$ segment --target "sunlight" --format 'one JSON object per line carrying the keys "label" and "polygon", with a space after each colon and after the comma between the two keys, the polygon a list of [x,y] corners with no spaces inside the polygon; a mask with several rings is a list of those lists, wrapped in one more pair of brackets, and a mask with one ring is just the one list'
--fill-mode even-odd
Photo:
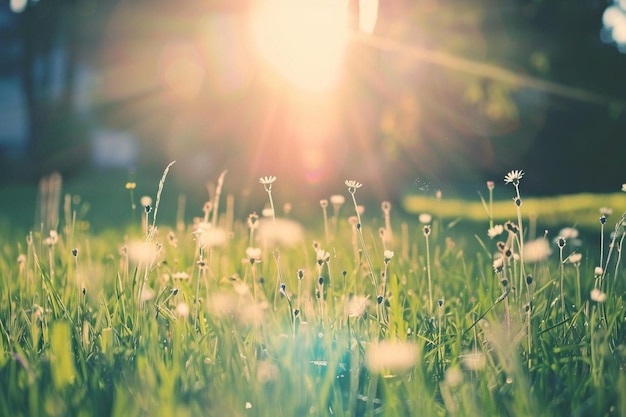
{"label": "sunlight", "polygon": [[288,81],[299,87],[310,91],[319,92],[331,90],[337,83],[341,75],[343,57],[347,39],[347,9],[345,1],[325,0],[266,0],[252,13],[251,26],[252,36],[261,55]]}

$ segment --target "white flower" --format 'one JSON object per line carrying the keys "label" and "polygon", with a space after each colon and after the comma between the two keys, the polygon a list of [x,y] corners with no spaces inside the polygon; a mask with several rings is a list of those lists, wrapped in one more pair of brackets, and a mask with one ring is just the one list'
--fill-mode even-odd
{"label": "white flower", "polygon": [[345,184],[348,188],[348,191],[352,194],[354,194],[356,190],[357,189],[363,186],[362,185],[362,184],[357,181],[353,180],[347,180],[346,179]]}
{"label": "white flower", "polygon": [[394,257],[394,252],[390,250],[385,250],[383,256],[384,254],[384,258],[386,264],[387,263]]}
{"label": "white flower", "polygon": [[54,246],[58,241],[58,234],[56,230],[50,230],[49,233],[49,238],[48,236],[45,240],[44,238],[44,243],[48,246]]}
{"label": "white flower", "polygon": [[582,259],[582,254],[580,253],[571,253],[567,259],[567,261],[568,261],[576,266],[579,265],[579,264]]}
{"label": "white flower", "polygon": [[340,206],[344,204],[345,202],[345,198],[344,196],[339,194],[335,194],[330,196],[330,203],[334,206]]}
{"label": "white flower", "polygon": [[497,272],[503,268],[504,264],[503,259],[499,253],[498,256],[498,257],[493,260],[492,266],[495,272],[496,271]]}
{"label": "white flower", "polygon": [[152,264],[156,262],[158,253],[159,254],[161,247],[153,242],[149,242],[139,240],[135,241],[132,241],[127,244],[126,248],[129,259],[135,262],[140,263]]}
{"label": "white flower", "polygon": [[278,179],[274,176],[267,176],[259,178],[259,182],[264,186],[265,190],[269,193],[271,190],[272,184]]}
{"label": "white flower", "polygon": [[432,216],[430,214],[426,213],[421,213],[418,218],[419,222],[422,224],[430,224],[432,220]]}
{"label": "white flower", "polygon": [[252,404],[250,402],[246,402],[245,405],[245,409],[250,409],[252,408]]}
{"label": "white flower", "polygon": [[567,240],[576,239],[579,235],[579,231],[576,229],[572,227],[566,227],[562,229],[561,229],[557,236],[559,236]]}
{"label": "white flower", "polygon": [[445,384],[451,387],[455,387],[460,385],[463,381],[463,374],[461,370],[457,367],[449,367],[445,372],[444,378]]}
{"label": "white flower", "polygon": [[146,286],[144,286],[141,292],[140,296],[140,300],[143,302],[149,301],[155,298],[155,293],[153,290]]}
{"label": "white flower", "polygon": [[265,186],[268,186],[275,182],[277,178],[274,176],[267,176],[259,178],[259,183],[260,183]]}
{"label": "white flower", "polygon": [[328,262],[330,259],[330,254],[322,249],[320,249],[316,251],[317,262],[321,265],[324,262]]}
{"label": "white flower", "polygon": [[251,263],[256,262],[260,262],[262,252],[260,248],[248,247],[245,252],[246,253],[246,257]]}
{"label": "white flower", "polygon": [[367,350],[365,356],[365,364],[369,371],[373,373],[381,373],[387,370],[392,372],[401,373],[407,372],[417,364],[419,357],[417,346],[411,342],[391,341],[383,341],[372,344]]}
{"label": "white flower", "polygon": [[271,207],[267,207],[263,209],[261,213],[263,217],[270,218],[272,218],[274,213],[273,209]]}
{"label": "white flower", "polygon": [[472,352],[474,353],[469,353],[459,356],[465,369],[472,370],[476,371],[482,369],[486,364],[486,359],[484,355],[480,352]]}
{"label": "white flower", "polygon": [[622,186],[621,191],[626,192],[626,183],[622,184]]}
{"label": "white flower", "polygon": [[190,310],[188,304],[184,302],[181,302],[176,305],[176,312],[179,317],[185,318],[189,316]]}
{"label": "white flower", "polygon": [[189,278],[189,274],[186,272],[176,272],[171,275],[172,280],[173,279],[182,280],[188,280]]}
{"label": "white flower", "polygon": [[350,318],[355,318],[362,317],[365,313],[370,302],[367,296],[363,296],[352,295],[346,302],[344,311],[346,316]]}
{"label": "white flower", "polygon": [[490,237],[492,239],[497,236],[503,233],[504,229],[503,225],[497,224],[499,225],[495,225],[487,231],[488,237]]}
{"label": "white flower", "polygon": [[603,215],[607,217],[613,214],[613,209],[609,207],[600,207],[599,210],[600,215]]}
{"label": "white flower", "polygon": [[606,301],[606,293],[602,292],[599,288],[594,288],[590,293],[590,297],[592,301],[599,303],[602,303]]}
{"label": "white flower", "polygon": [[275,222],[270,220],[264,219],[259,222],[258,241],[260,241],[271,246],[278,244],[286,247],[296,245],[302,241],[304,233],[304,229],[301,224],[293,220],[281,218],[277,218]]}
{"label": "white flower", "polygon": [[518,185],[520,181],[524,174],[523,170],[512,170],[505,176],[504,181],[507,184],[511,183],[515,185]]}
{"label": "white flower", "polygon": [[543,260],[547,258],[552,252],[548,240],[544,238],[534,240],[524,243],[524,261],[531,263],[535,263]]}
{"label": "white flower", "polygon": [[196,230],[192,233],[198,236],[198,241],[200,245],[207,248],[219,246],[223,245],[228,239],[228,233],[224,230],[217,228],[213,228],[211,224],[205,222],[201,222],[196,225]]}
{"label": "white flower", "polygon": [[603,268],[599,266],[596,266],[594,269],[594,275],[597,276],[602,276],[604,271],[603,272]]}
{"label": "white flower", "polygon": [[140,203],[143,207],[150,206],[152,203],[152,198],[149,196],[142,196],[140,199]]}

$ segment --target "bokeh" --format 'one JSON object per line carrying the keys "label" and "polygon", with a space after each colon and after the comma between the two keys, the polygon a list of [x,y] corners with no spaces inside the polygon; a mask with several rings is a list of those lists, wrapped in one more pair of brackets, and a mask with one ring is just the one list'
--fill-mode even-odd
{"label": "bokeh", "polygon": [[348,177],[367,182],[376,198],[393,198],[424,183],[451,193],[475,192],[475,185],[514,169],[525,169],[527,193],[542,194],[615,191],[624,180],[622,162],[626,149],[626,84],[620,81],[625,65],[626,8],[623,1],[459,1],[297,0],[232,1],[94,0],[13,0],[0,5],[0,176],[2,183],[33,182],[55,170],[67,178],[114,172],[159,173],[170,161],[177,160],[175,180],[183,184],[204,183],[228,168],[231,186],[249,188],[261,174],[291,179],[282,185],[285,193],[307,192],[312,198],[334,191]]}

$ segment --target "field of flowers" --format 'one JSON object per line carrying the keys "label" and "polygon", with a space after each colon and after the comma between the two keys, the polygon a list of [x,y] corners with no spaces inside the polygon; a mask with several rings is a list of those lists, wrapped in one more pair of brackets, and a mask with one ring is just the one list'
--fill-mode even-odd
{"label": "field of flowers", "polygon": [[309,204],[319,206],[319,218],[299,222],[289,203],[280,200],[281,180],[273,176],[260,177],[258,185],[267,193],[267,204],[241,220],[235,215],[225,172],[209,187],[211,196],[194,222],[159,223],[159,207],[173,204],[162,197],[171,163],[158,183],[154,197],[136,198],[134,181],[126,184],[133,210],[142,221],[98,234],[91,233],[80,215],[79,201],[55,191],[41,203],[40,224],[26,236],[10,236],[1,243],[0,265],[0,414],[15,416],[471,416],[626,416],[626,293],[623,248],[626,207],[610,207],[598,200],[593,243],[582,239],[575,227],[537,232],[538,219],[524,211],[523,171],[515,169],[502,177],[512,199],[505,203],[512,217],[501,221],[500,202],[493,202],[494,181],[487,181],[485,196],[479,199],[484,219],[472,219],[481,232],[460,238],[434,205],[414,216],[397,216],[390,201],[366,210],[358,202],[368,186],[352,179],[343,181],[345,192]]}

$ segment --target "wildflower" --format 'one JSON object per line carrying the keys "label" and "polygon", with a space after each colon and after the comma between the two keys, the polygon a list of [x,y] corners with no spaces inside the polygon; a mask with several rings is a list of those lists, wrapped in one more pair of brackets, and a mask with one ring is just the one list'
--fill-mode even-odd
{"label": "wildflower", "polygon": [[252,404],[250,402],[246,402],[245,405],[245,409],[250,409],[252,408]]}
{"label": "wildflower", "polygon": [[501,225],[497,224],[499,225],[494,225],[492,228],[488,229],[487,233],[488,237],[489,237],[492,239],[497,236],[503,233],[504,229],[503,225]]}
{"label": "wildflower", "polygon": [[271,189],[272,184],[276,181],[277,178],[274,176],[267,176],[259,178],[259,183],[260,183],[264,186],[265,190],[269,192]]}
{"label": "wildflower", "polygon": [[598,288],[594,288],[590,293],[590,297],[592,301],[599,303],[602,303],[606,301],[606,293],[605,293]]}
{"label": "wildflower", "polygon": [[135,262],[140,263],[145,263],[149,264],[155,261],[159,252],[159,248],[156,244],[144,241],[139,240],[135,241],[132,241],[127,244],[126,249],[129,259]]}
{"label": "wildflower", "polygon": [[155,292],[151,289],[146,286],[141,290],[140,300],[143,302],[149,301],[155,298]]}
{"label": "wildflower", "polygon": [[566,238],[562,237],[564,236],[559,236],[558,238],[557,236],[556,243],[558,247],[559,245],[559,248],[563,248],[566,244]]}
{"label": "wildflower", "polygon": [[346,179],[345,184],[348,188],[348,191],[352,194],[354,194],[358,188],[362,187],[362,184],[357,181],[353,180],[347,180]]}
{"label": "wildflower", "polygon": [[56,230],[50,230],[49,235],[50,236],[43,240],[45,244],[50,247],[55,246],[58,241],[58,234]]}
{"label": "wildflower", "polygon": [[622,186],[621,191],[626,192],[626,183],[622,184]]}
{"label": "wildflower", "polygon": [[185,318],[189,316],[190,310],[188,304],[184,302],[181,302],[176,305],[176,312],[179,317]]}
{"label": "wildflower", "polygon": [[330,254],[328,252],[321,249],[318,249],[316,253],[318,266],[319,265],[321,265],[325,262],[329,262],[330,258]]}
{"label": "wildflower", "polygon": [[510,221],[506,221],[508,222],[505,222],[504,227],[507,231],[511,233],[516,234],[519,232],[519,227],[514,223]]}
{"label": "wildflower", "polygon": [[259,178],[259,182],[264,185],[270,185],[275,182],[277,178],[274,176],[267,176]]}
{"label": "wildflower", "polygon": [[248,215],[247,224],[249,228],[254,230],[255,229],[258,227],[258,221],[259,217],[257,213],[255,212],[252,213]]}
{"label": "wildflower", "polygon": [[511,183],[516,186],[519,185],[519,181],[520,181],[524,174],[523,170],[512,170],[504,177],[505,184],[507,184]]}
{"label": "wildflower", "polygon": [[578,253],[571,253],[567,259],[567,260],[575,266],[579,266],[580,262],[582,258],[582,254]]}
{"label": "wildflower", "polygon": [[262,252],[260,248],[248,247],[245,252],[247,260],[252,264],[261,262],[261,256]]}
{"label": "wildflower", "polygon": [[444,380],[446,385],[450,387],[456,387],[460,385],[463,381],[463,374],[458,367],[450,367],[445,371]]}
{"label": "wildflower", "polygon": [[430,225],[425,225],[423,228],[423,232],[424,236],[429,236],[431,232],[431,228]]}
{"label": "wildflower", "polygon": [[569,240],[569,239],[573,239],[578,238],[579,234],[579,232],[576,228],[570,227],[565,227],[565,228],[560,229],[559,236]]}
{"label": "wildflower", "polygon": [[142,196],[140,199],[140,204],[145,207],[147,206],[151,206],[152,202],[152,198],[149,196]]}
{"label": "wildflower", "polygon": [[495,184],[494,181],[490,180],[486,183],[488,189],[491,190],[493,190],[495,188]]}
{"label": "wildflower", "polygon": [[502,272],[503,266],[503,261],[502,257],[497,257],[499,258],[494,259],[492,266],[495,272],[498,273]]}
{"label": "wildflower", "polygon": [[293,220],[282,218],[278,218],[274,221],[268,221],[266,218],[258,222],[259,226],[258,239],[266,244],[273,245],[281,245],[286,247],[293,246],[301,242],[304,234],[304,230],[301,224]]}
{"label": "wildflower", "polygon": [[327,199],[321,199],[320,201],[320,205],[322,208],[326,208],[328,207],[328,203],[329,203]]}
{"label": "wildflower", "polygon": [[599,221],[603,226],[606,222],[607,218],[604,214],[599,217]]}
{"label": "wildflower", "polygon": [[465,369],[472,370],[476,371],[482,369],[486,364],[486,359],[484,355],[480,352],[473,352],[475,353],[470,353],[462,355],[460,357],[462,364]]}
{"label": "wildflower", "polygon": [[188,280],[189,278],[189,274],[185,272],[176,272],[171,275],[172,280],[173,279],[178,280]]}
{"label": "wildflower", "polygon": [[390,213],[391,209],[391,203],[388,201],[383,201],[381,204],[381,209],[384,214],[387,215]]}
{"label": "wildflower", "polygon": [[203,222],[199,222],[195,227],[195,231],[192,233],[197,236],[198,241],[201,246],[207,248],[219,246],[223,245],[227,241],[228,237],[228,233],[224,230],[219,228],[215,228],[209,223]]}
{"label": "wildflower", "polygon": [[385,250],[383,256],[384,254],[384,261],[387,265],[394,256],[394,252],[390,250]]}
{"label": "wildflower", "polygon": [[600,207],[599,210],[600,215],[603,215],[607,217],[613,214],[613,209],[608,207]]}
{"label": "wildflower", "polygon": [[546,239],[542,238],[534,240],[524,243],[524,259],[526,262],[533,263],[541,261],[547,258],[551,253],[550,245]]}
{"label": "wildflower", "polygon": [[602,267],[598,266],[597,265],[594,269],[594,275],[597,276],[602,276],[604,272]]}
{"label": "wildflower", "polygon": [[77,257],[78,253],[78,249],[77,248],[73,248],[71,252],[74,257]]}
{"label": "wildflower", "polygon": [[178,240],[175,233],[173,231],[169,231],[168,236],[168,241],[170,245],[174,247],[178,247]]}
{"label": "wildflower", "polygon": [[339,194],[335,194],[330,196],[330,203],[334,206],[339,207],[345,203],[345,198],[344,196]]}
{"label": "wildflower", "polygon": [[346,302],[344,309],[345,315],[349,318],[354,318],[363,317],[370,303],[368,296],[363,296],[351,295]]}
{"label": "wildflower", "polygon": [[398,373],[403,373],[408,371],[416,365],[419,357],[417,346],[411,342],[391,341],[382,341],[377,343],[372,344],[366,352],[365,357],[365,364],[369,371],[373,373],[380,373],[386,370]]}
{"label": "wildflower", "polygon": [[428,224],[432,221],[432,217],[430,214],[426,213],[421,213],[418,218],[419,222],[423,224]]}

